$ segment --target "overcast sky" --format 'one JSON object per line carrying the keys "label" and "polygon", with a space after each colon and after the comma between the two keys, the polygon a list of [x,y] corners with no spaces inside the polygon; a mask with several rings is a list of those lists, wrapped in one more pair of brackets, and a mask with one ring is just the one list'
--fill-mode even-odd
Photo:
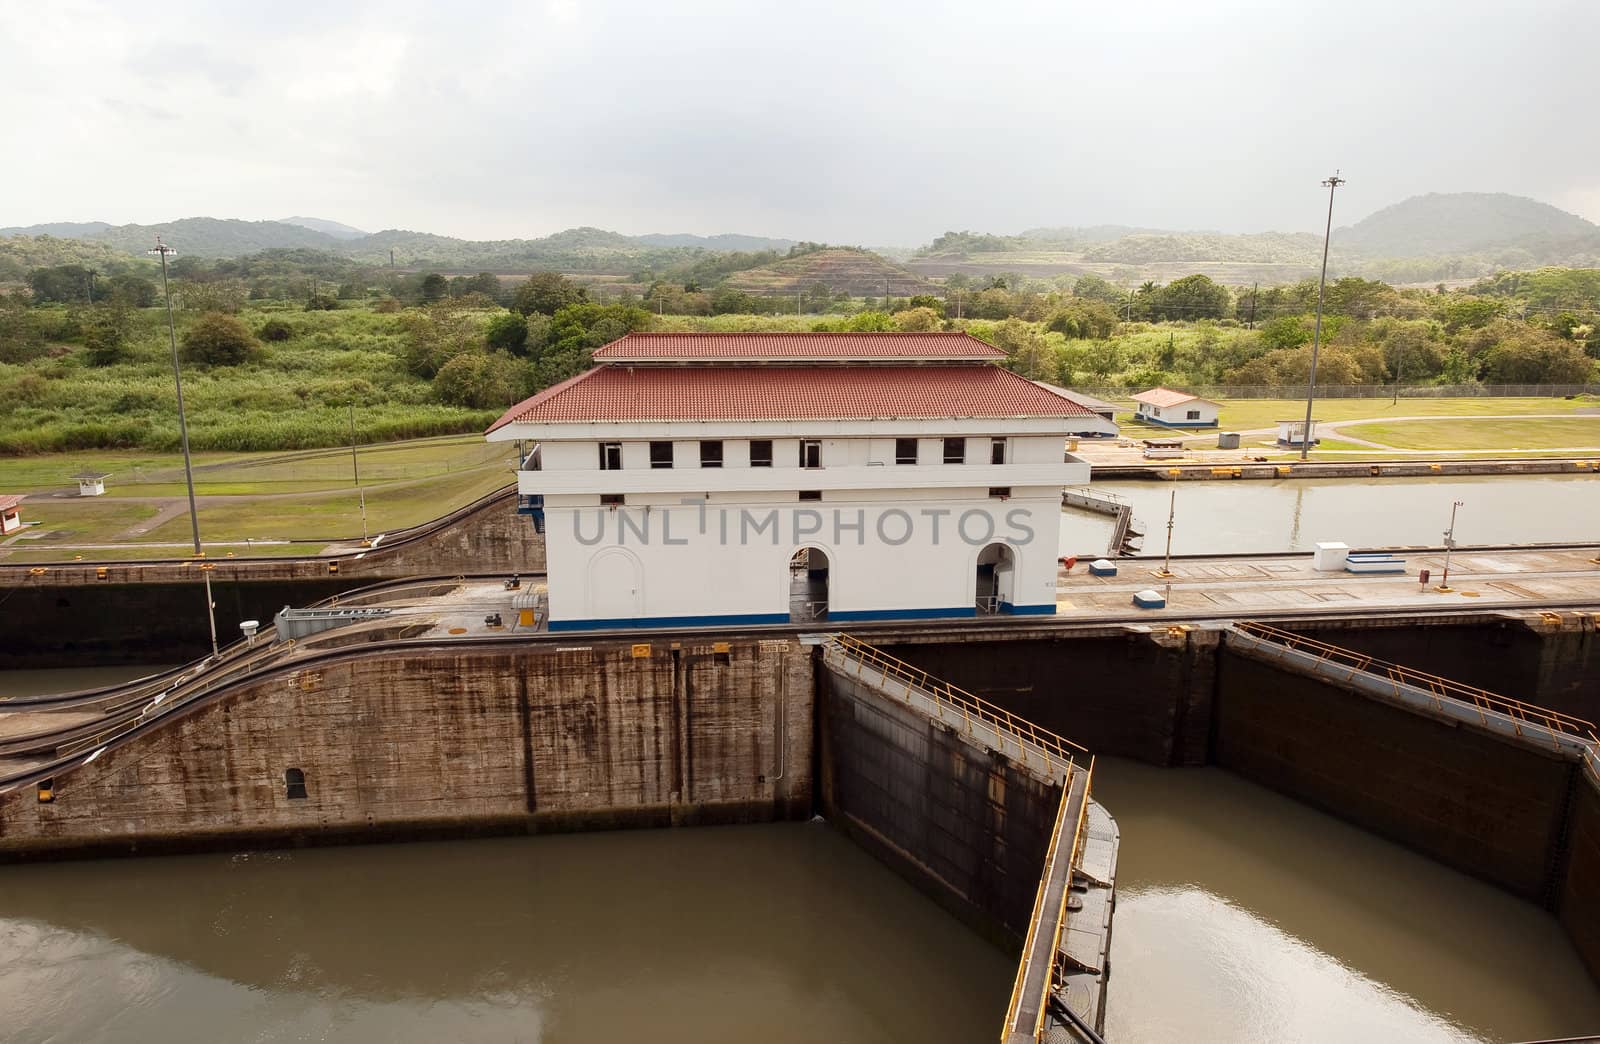
{"label": "overcast sky", "polygon": [[1336,225],[1418,192],[1467,190],[1523,193],[1600,221],[1600,155],[1594,70],[1600,3],[1593,0],[1296,3],[1184,2],[839,2],[528,0],[523,2],[113,3],[0,0],[0,89],[5,161],[0,226],[60,220],[152,223],[192,215],[265,219],[302,213],[374,230],[397,227],[475,238],[534,237],[579,224],[639,232],[738,232],[871,245],[916,245],[949,228],[1009,232],[1040,225],[1118,223],[1189,229],[1321,231],[1324,176],[1343,168]]}

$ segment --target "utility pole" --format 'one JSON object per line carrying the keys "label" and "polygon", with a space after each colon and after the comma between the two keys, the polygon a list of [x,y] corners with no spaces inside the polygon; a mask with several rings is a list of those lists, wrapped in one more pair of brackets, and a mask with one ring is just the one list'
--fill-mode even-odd
{"label": "utility pole", "polygon": [[1166,528],[1167,532],[1166,547],[1164,565],[1157,575],[1170,580],[1173,574],[1170,569],[1172,538],[1175,522],[1175,488],[1170,492],[1169,507],[1169,517]]}
{"label": "utility pole", "polygon": [[364,490],[361,486],[359,478],[359,469],[357,451],[357,438],[354,414],[354,404],[353,399],[349,405],[349,415],[353,476],[354,483],[358,490],[363,531],[362,546],[367,547],[371,545],[368,534],[364,495]]}
{"label": "utility pole", "polygon": [[1125,321],[1131,323],[1131,313],[1134,295],[1134,291],[1130,289],[1128,296]]}
{"label": "utility pole", "polygon": [[[193,539],[193,552],[195,559],[204,557],[200,538],[190,450],[181,380],[181,372],[175,334],[175,326],[167,274],[167,256],[177,251],[163,243],[158,234],[156,247],[146,252],[160,256],[163,292],[165,299],[169,330],[169,338],[175,382],[181,441]],[[209,568],[201,566],[205,583],[207,611],[213,655],[218,654],[218,646]]]}
{"label": "utility pole", "polygon": [[1455,543],[1453,534],[1457,511],[1464,503],[1460,501],[1453,501],[1449,527],[1444,534],[1446,552],[1443,571],[1437,590],[1441,592],[1448,592],[1452,590],[1448,585],[1448,580],[1451,555]]}
{"label": "utility pole", "polygon": [[1329,189],[1328,211],[1317,308],[1315,321],[1313,346],[1310,366],[1305,424],[1302,433],[1301,460],[1308,460],[1317,367],[1325,292],[1326,272],[1329,247],[1334,194],[1337,187],[1346,182],[1336,173],[1321,183]]}
{"label": "utility pole", "polygon": [[88,302],[91,306],[94,301],[94,279],[99,274],[97,270],[90,268],[86,270],[86,283],[88,298]]}
{"label": "utility pole", "polygon": [[1247,328],[1253,330],[1256,310],[1259,282],[1253,284],[1249,318]]}

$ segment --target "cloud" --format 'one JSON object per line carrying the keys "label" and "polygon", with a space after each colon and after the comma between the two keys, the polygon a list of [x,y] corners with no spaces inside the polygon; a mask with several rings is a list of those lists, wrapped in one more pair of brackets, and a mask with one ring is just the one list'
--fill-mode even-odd
{"label": "cloud", "polygon": [[1122,223],[1247,231],[1320,229],[1322,177],[1341,166],[1340,224],[1416,192],[1479,189],[1532,194],[1600,219],[1600,201],[1588,172],[1600,165],[1600,144],[1588,133],[1585,42],[1600,25],[1600,7],[1572,2],[1532,3],[1511,19],[1487,3],[1398,5],[1352,0],[1334,11],[1240,2],[1201,6],[1160,0],[1134,7],[1019,1],[1003,6],[825,0],[801,8],[758,0],[690,0],[676,5],[566,0],[537,3],[286,3],[268,7],[175,0],[157,17],[128,5],[79,2],[0,8],[0,88],[9,100],[7,134],[32,161],[10,169],[0,225],[89,216],[147,222],[195,214],[257,218],[310,213],[373,228],[400,226],[485,238],[535,235],[582,223],[628,230],[746,231],[877,245],[919,243],[950,227],[1008,231],[1046,224]]}

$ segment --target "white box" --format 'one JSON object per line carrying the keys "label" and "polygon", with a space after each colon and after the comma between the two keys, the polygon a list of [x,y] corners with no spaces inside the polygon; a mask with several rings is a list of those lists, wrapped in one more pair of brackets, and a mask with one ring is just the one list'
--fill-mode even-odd
{"label": "white box", "polygon": [[1342,542],[1317,542],[1315,546],[1313,568],[1318,571],[1342,571],[1346,567],[1349,550],[1348,545]]}

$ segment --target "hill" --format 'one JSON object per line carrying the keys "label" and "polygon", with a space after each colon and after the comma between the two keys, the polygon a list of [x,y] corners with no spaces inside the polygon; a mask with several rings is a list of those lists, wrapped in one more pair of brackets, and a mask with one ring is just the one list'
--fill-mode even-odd
{"label": "hill", "polygon": [[822,283],[833,293],[847,293],[853,296],[908,296],[921,293],[937,292],[938,288],[927,280],[868,251],[849,248],[827,248],[802,254],[760,267],[732,273],[723,282],[724,286],[754,294],[771,295],[802,293]]}
{"label": "hill", "polygon": [[696,248],[716,252],[732,252],[787,251],[796,241],[738,234],[723,234],[706,236],[684,233],[674,234],[648,234],[632,237],[637,242],[651,246]]}
{"label": "hill", "polygon": [[341,242],[332,236],[307,228],[275,221],[251,221],[194,217],[156,225],[126,225],[109,227],[86,238],[131,254],[140,254],[152,247],[158,234],[180,251],[180,255],[212,258],[233,257],[265,250],[280,248],[336,249]]}
{"label": "hill", "polygon": [[85,238],[113,227],[109,223],[94,221],[89,222],[59,222],[20,227],[0,228],[0,235],[5,237],[22,236],[32,237],[43,236],[71,239]]}
{"label": "hill", "polygon": [[1600,235],[1600,226],[1550,205],[1529,198],[1500,193],[1429,193],[1383,208],[1351,226],[1337,229],[1334,238],[1341,248],[1375,257],[1405,257],[1480,253],[1506,247],[1538,249]]}
{"label": "hill", "polygon": [[279,223],[293,225],[317,231],[341,240],[350,240],[364,238],[369,234],[364,231],[339,222],[311,217],[295,216],[279,219]]}

